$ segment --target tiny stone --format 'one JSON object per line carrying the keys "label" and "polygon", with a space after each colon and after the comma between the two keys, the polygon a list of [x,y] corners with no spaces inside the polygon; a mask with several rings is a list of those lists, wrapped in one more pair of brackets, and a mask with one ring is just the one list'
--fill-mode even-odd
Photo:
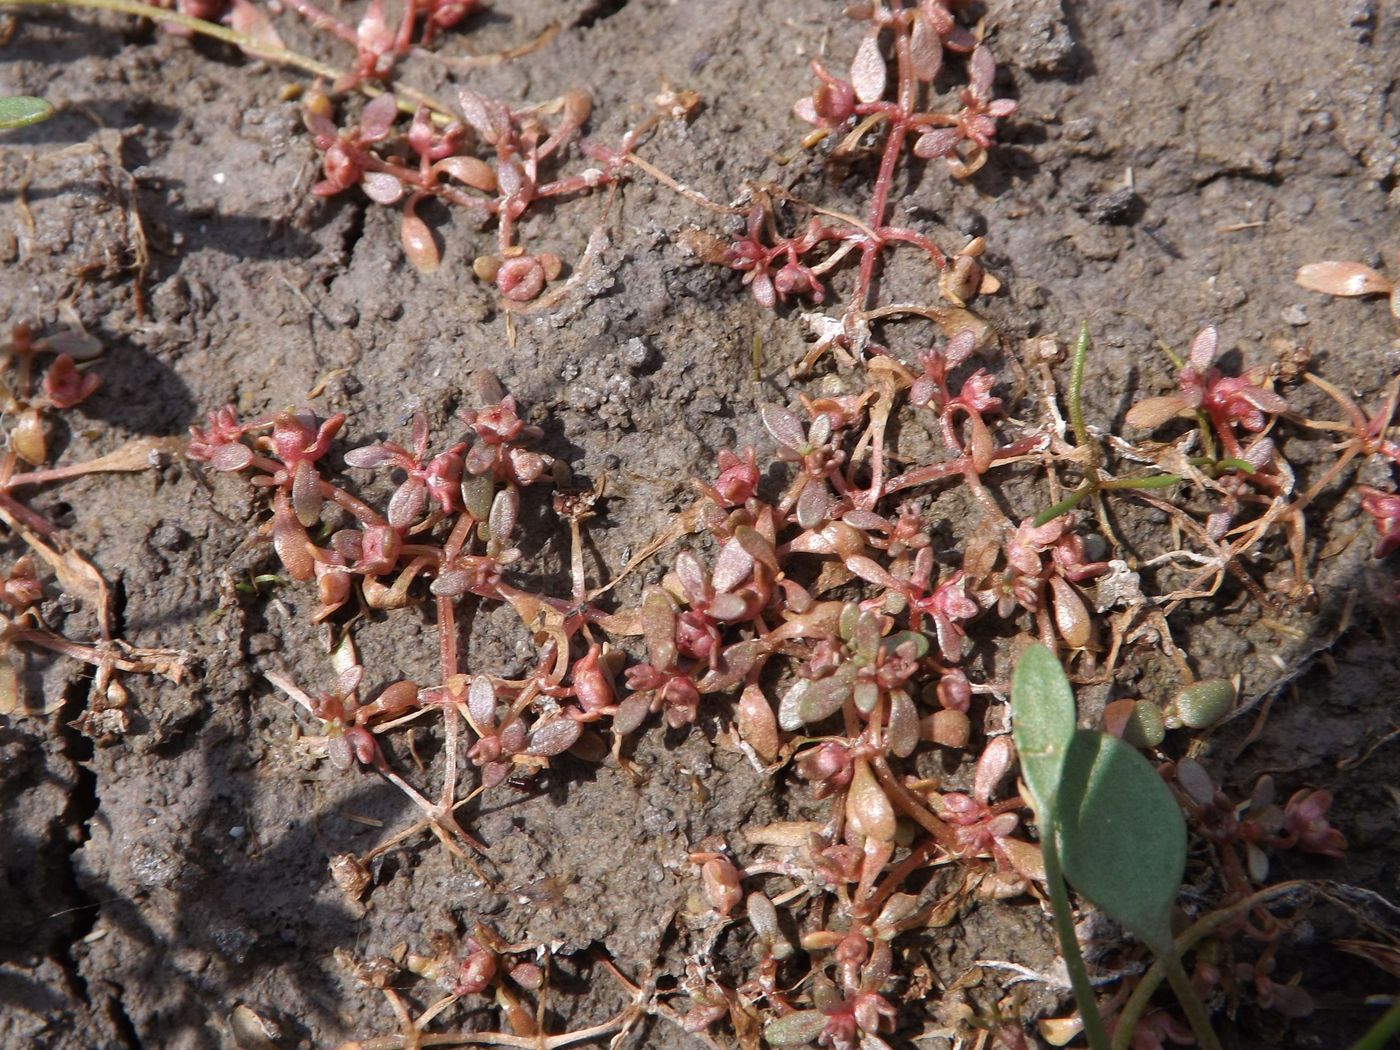
{"label": "tiny stone", "polygon": [[981,213],[964,205],[956,208],[952,217],[952,225],[961,232],[969,237],[977,237],[985,234],[987,230],[987,221]]}
{"label": "tiny stone", "polygon": [[1304,305],[1295,303],[1285,307],[1281,311],[1282,320],[1292,326],[1297,327],[1306,326],[1310,322]]}
{"label": "tiny stone", "polygon": [[1107,541],[1104,537],[1096,533],[1088,533],[1083,538],[1083,542],[1085,559],[1090,562],[1096,562],[1105,560],[1109,553]]}
{"label": "tiny stone", "polygon": [[1288,196],[1284,202],[1285,213],[1289,219],[1295,220],[1303,218],[1312,212],[1315,207],[1315,199],[1309,195],[1301,193]]}
{"label": "tiny stone", "polygon": [[1011,290],[1017,304],[1030,309],[1038,309],[1046,304],[1046,296],[1044,287],[1032,281],[1021,282],[1017,281],[1011,284]]}
{"label": "tiny stone", "polygon": [[1211,281],[1215,294],[1217,303],[1227,309],[1233,308],[1241,305],[1247,301],[1248,294],[1243,285],[1233,277],[1227,274],[1223,274]]}
{"label": "tiny stone", "polygon": [[1131,188],[1125,187],[1091,197],[1087,203],[1087,213],[1094,222],[1106,224],[1127,224],[1132,222],[1140,204],[1140,199]]}
{"label": "tiny stone", "polygon": [[701,413],[714,414],[723,410],[723,404],[714,388],[709,386],[703,386],[696,391],[693,404]]}
{"label": "tiny stone", "polygon": [[240,840],[245,836],[246,832],[245,827],[238,825],[230,828],[228,834],[231,839]]}
{"label": "tiny stone", "polygon": [[622,462],[619,456],[610,452],[603,458],[603,465],[606,470],[613,471],[620,469]]}
{"label": "tiny stone", "polygon": [[249,636],[247,643],[249,655],[264,655],[278,650],[280,643],[277,636],[269,632],[258,632]]}
{"label": "tiny stone", "polygon": [[621,351],[621,358],[623,363],[629,370],[636,371],[643,369],[651,362],[652,351],[645,341],[639,337],[634,337],[624,344]]}
{"label": "tiny stone", "polygon": [[189,538],[187,533],[178,526],[170,522],[163,522],[152,532],[149,542],[152,547],[159,550],[178,550],[182,548]]}
{"label": "tiny stone", "polygon": [[1073,234],[1073,244],[1080,255],[1092,260],[1108,260],[1116,258],[1120,252],[1121,242],[1119,237],[1098,226],[1088,226]]}
{"label": "tiny stone", "polygon": [[359,310],[352,304],[341,301],[332,301],[323,308],[323,312],[328,320],[333,324],[339,327],[355,327],[359,321]]}
{"label": "tiny stone", "polygon": [[1096,125],[1090,118],[1076,118],[1065,123],[1063,129],[1064,136],[1072,141],[1084,141],[1096,134]]}

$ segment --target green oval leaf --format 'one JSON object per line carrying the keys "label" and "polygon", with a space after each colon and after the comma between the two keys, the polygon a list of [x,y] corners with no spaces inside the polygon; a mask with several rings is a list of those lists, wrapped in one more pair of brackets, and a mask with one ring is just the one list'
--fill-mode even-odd
{"label": "green oval leaf", "polygon": [[1170,913],[1184,873],[1187,839],[1184,819],[1173,795],[1151,765],[1139,752],[1122,740],[1097,731],[1077,731],[1068,749],[1056,804],[1059,850],[1064,874],[1077,891],[1138,936],[1159,955],[1172,951]]}
{"label": "green oval leaf", "polygon": [[1027,647],[1018,660],[1013,674],[1011,696],[1014,741],[1020,757],[1022,774],[1042,827],[1054,823],[1056,800],[1066,756],[1075,732],[1075,705],[1071,687],[1057,658],[1045,647],[1037,643]]}
{"label": "green oval leaf", "polygon": [[822,1033],[828,1022],[827,1016],[818,1010],[800,1010],[770,1021],[765,1025],[763,1035],[766,1041],[776,1047],[800,1046],[809,1044]]}
{"label": "green oval leaf", "polygon": [[0,129],[13,129],[39,123],[51,117],[54,112],[53,106],[43,99],[29,96],[0,97]]}

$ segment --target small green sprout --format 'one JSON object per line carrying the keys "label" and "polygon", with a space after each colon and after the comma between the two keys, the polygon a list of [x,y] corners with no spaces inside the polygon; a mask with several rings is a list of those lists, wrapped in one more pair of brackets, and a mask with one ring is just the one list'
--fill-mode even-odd
{"label": "small green sprout", "polygon": [[[1137,935],[1162,962],[1200,1044],[1208,1050],[1220,1050],[1204,1007],[1192,988],[1173,941],[1170,918],[1184,870],[1187,844],[1185,821],[1174,797],[1150,763],[1128,743],[1101,731],[1076,729],[1073,693],[1058,659],[1044,647],[1034,643],[1020,656],[1012,680],[1013,731],[1028,791],[1040,825],[1045,872],[1057,931],[1089,1044],[1093,1050],[1107,1050],[1109,1043],[1077,943],[1064,880],[1109,916]],[[1114,1045],[1121,1045],[1126,1032],[1117,1032]]]}

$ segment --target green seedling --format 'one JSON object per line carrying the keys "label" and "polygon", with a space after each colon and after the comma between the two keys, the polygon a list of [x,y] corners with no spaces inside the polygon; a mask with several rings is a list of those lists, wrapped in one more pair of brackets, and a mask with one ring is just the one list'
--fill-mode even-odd
{"label": "green seedling", "polygon": [[54,114],[54,107],[44,99],[30,96],[9,96],[0,98],[0,130],[9,130],[33,125],[48,119]]}
{"label": "green seedling", "polygon": [[1106,491],[1155,489],[1170,487],[1180,483],[1182,479],[1176,474],[1160,474],[1143,477],[1111,477],[1102,473],[1103,452],[1101,447],[1089,432],[1083,413],[1082,390],[1090,337],[1086,321],[1081,326],[1071,358],[1071,377],[1068,403],[1071,427],[1078,447],[1089,450],[1090,459],[1082,483],[1066,497],[1037,515],[1033,523],[1035,527],[1040,527],[1057,517],[1072,510],[1089,497]]}
{"label": "green seedling", "polygon": [[[1019,659],[1011,684],[1014,737],[1021,759],[1025,782],[1040,825],[1046,877],[1056,928],[1088,1040],[1093,1050],[1105,1050],[1109,1043],[1075,936],[1065,882],[1138,937],[1156,954],[1181,1002],[1198,1040],[1206,1050],[1220,1050],[1204,1008],[1191,986],[1172,939],[1170,916],[1184,870],[1187,843],[1185,821],[1169,789],[1146,759],[1126,742],[1096,730],[1076,730],[1073,694],[1059,661],[1049,650],[1035,643]],[[1129,1034],[1121,1022],[1115,1045]]]}

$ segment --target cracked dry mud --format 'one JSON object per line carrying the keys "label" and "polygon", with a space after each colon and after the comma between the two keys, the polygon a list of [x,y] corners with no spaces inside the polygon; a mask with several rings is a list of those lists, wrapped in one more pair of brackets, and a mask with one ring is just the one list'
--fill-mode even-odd
{"label": "cracked dry mud", "polygon": [[[469,824],[490,847],[491,884],[422,840],[389,854],[365,903],[349,903],[326,874],[329,855],[365,849],[413,817],[402,797],[369,773],[346,777],[295,745],[295,711],[261,676],[280,669],[311,687],[331,677],[306,590],[292,586],[228,603],[231,584],[274,565],[266,546],[247,542],[262,504],[246,486],[175,458],[145,473],[88,477],[34,497],[114,585],[125,639],[190,651],[197,669],[181,685],[133,676],[129,732],[99,747],[69,727],[88,703],[89,676],[75,664],[31,654],[21,675],[33,709],[0,719],[0,846],[7,874],[0,912],[0,1046],[61,1047],[233,1047],[228,1017],[241,1002],[278,1026],[278,1046],[321,1045],[394,1028],[381,996],[355,982],[335,952],[367,957],[478,921],[556,952],[556,1019],[579,1026],[606,1018],[624,999],[591,954],[603,947],[625,974],[683,976],[686,944],[671,919],[698,905],[693,843],[809,812],[808,789],[765,779],[720,738],[719,712],[684,733],[649,724],[634,751],[649,777],[637,785],[612,764],[563,763],[536,794],[488,794]],[[687,478],[707,473],[719,448],[771,447],[756,406],[841,386],[842,378],[789,379],[808,345],[793,312],[762,312],[730,271],[701,264],[680,245],[682,230],[715,221],[649,178],[532,213],[531,242],[571,259],[604,220],[606,277],[549,317],[516,319],[513,345],[494,295],[469,270],[487,235],[445,212],[427,212],[446,245],[443,269],[424,277],[404,263],[394,213],[351,193],[326,202],[306,192],[318,168],[294,103],[279,100],[293,75],[114,16],[31,10],[1,52],[0,84],[55,101],[58,117],[0,140],[0,321],[56,323],[65,303],[105,345],[101,387],[58,437],[64,462],[80,462],[140,435],[176,435],[228,401],[250,416],[298,403],[325,376],[318,413],[348,412],[350,443],[402,436],[415,409],[445,427],[480,368],[496,371],[580,482],[609,477],[607,512],[589,527],[589,574],[607,579],[692,497]],[[1215,323],[1236,362],[1267,363],[1272,340],[1311,348],[1316,369],[1369,404],[1400,368],[1394,324],[1378,303],[1326,299],[1292,284],[1296,266],[1322,258],[1357,259],[1393,274],[1400,173],[1400,12],[1383,3],[1030,0],[988,4],[988,37],[1019,110],[984,172],[962,185],[933,163],[901,175],[894,214],[951,247],[982,233],[1003,292],[978,304],[1012,359],[1030,337],[1069,337],[1087,318],[1095,343],[1085,394],[1088,419],[1116,429],[1131,401],[1172,383],[1159,341],[1181,349],[1203,323]],[[813,54],[850,55],[859,33],[821,0],[579,3],[502,1],[467,37],[480,52],[513,46],[557,20],[562,31],[539,53],[465,74],[425,68],[503,99],[546,98],[581,85],[594,95],[589,137],[615,143],[666,81],[699,92],[705,107],[692,123],[663,126],[642,155],[717,201],[760,179],[859,209],[860,177],[832,186],[817,154],[792,154],[805,128],[790,116]],[[1244,747],[1253,718],[1237,719],[1208,739],[1205,763],[1239,796],[1266,770],[1284,791],[1323,786],[1338,796],[1333,821],[1351,840],[1347,860],[1282,859],[1274,877],[1325,877],[1394,899],[1400,872],[1395,823],[1400,744],[1361,754],[1393,728],[1400,682],[1392,572],[1376,562],[1354,491],[1325,492],[1308,542],[1318,601],[1273,621],[1240,593],[1184,611],[1173,626],[1203,673],[1244,675],[1244,695],[1270,704],[1261,735]],[[1247,1004],[1218,1018],[1228,1047],[1342,1047],[1376,1014],[1362,999],[1394,991],[1394,979],[1330,944],[1357,931],[1347,914],[1322,907],[1290,935],[1279,972],[1300,975],[1318,1004],[1313,1016],[1289,1022]],[[947,981],[978,959],[1048,970],[1056,952],[1039,906],[1024,899],[974,908],[950,928],[927,931],[926,958]],[[356,637],[364,663],[430,681],[436,645],[430,619],[409,612],[362,622]],[[523,672],[534,651],[510,610],[483,608],[471,624],[470,660],[505,676]],[[537,505],[527,509],[524,572],[534,585],[567,594],[568,534]],[[937,298],[927,269],[906,263],[885,277],[890,301]],[[928,501],[941,542],[952,544],[968,506],[954,489]],[[93,630],[88,611],[51,593],[43,613],[73,638]],[[680,1032],[648,1021],[629,1046],[684,1046]],[[1065,994],[1030,984],[1026,1011],[1067,1010]],[[1127,684],[1147,696],[1168,668],[1145,664]],[[670,551],[621,588],[624,602],[669,562]],[[914,459],[932,440],[910,423],[900,450]],[[930,1020],[907,1005],[896,1046]],[[333,52],[286,18],[289,43]],[[1316,390],[1291,389],[1301,408],[1329,414]],[[1256,567],[1271,588],[1288,568],[1281,558]],[[441,743],[425,729],[415,743],[430,760]],[[1125,520],[1128,537],[1161,521]]]}

